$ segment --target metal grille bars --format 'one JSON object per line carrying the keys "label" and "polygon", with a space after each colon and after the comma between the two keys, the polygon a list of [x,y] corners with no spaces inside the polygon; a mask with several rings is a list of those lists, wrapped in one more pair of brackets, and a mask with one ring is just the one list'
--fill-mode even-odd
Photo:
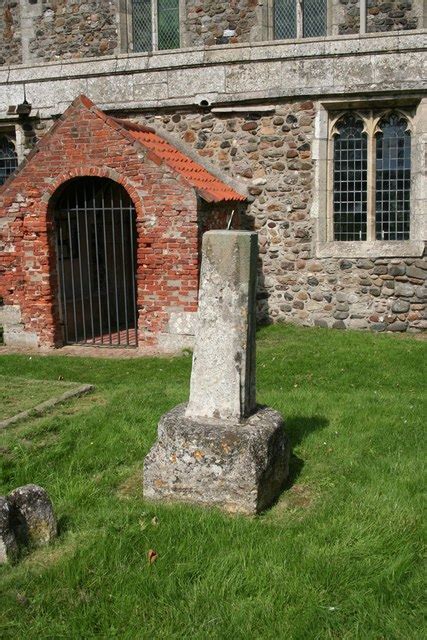
{"label": "metal grille bars", "polygon": [[57,253],[57,263],[61,316],[64,333],[64,343],[71,344],[110,346],[137,346],[137,317],[135,280],[136,244],[135,211],[133,203],[124,189],[113,181],[101,178],[80,178],[70,181],[59,199],[54,212]]}

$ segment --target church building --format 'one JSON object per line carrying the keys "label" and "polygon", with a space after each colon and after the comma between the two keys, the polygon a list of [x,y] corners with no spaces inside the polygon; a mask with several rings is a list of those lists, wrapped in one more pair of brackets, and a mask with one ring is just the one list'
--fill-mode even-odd
{"label": "church building", "polygon": [[427,100],[426,85],[426,0],[0,0],[0,325],[5,345],[48,348],[67,345],[150,348],[171,352],[192,344],[196,321],[201,239],[206,230],[230,227],[257,230],[259,238],[257,313],[260,322],[286,322],[333,328],[416,333],[426,328],[427,262],[424,256],[427,236],[426,183]]}

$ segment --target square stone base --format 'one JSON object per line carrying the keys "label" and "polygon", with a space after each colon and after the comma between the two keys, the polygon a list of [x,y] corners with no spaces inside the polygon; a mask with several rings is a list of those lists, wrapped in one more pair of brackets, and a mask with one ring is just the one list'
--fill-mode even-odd
{"label": "square stone base", "polygon": [[268,407],[260,407],[243,423],[228,423],[224,421],[207,419],[199,422],[185,417],[185,404],[176,407],[162,417],[158,427],[158,440],[144,460],[144,498],[155,501],[180,501],[208,506],[217,506],[229,512],[252,514],[261,512],[273,503],[283,488],[288,474],[290,451],[289,441],[284,431],[283,419],[279,413]]}

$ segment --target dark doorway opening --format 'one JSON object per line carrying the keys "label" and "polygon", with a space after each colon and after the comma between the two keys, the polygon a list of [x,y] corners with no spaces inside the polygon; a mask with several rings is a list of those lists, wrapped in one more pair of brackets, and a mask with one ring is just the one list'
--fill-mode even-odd
{"label": "dark doorway opening", "polygon": [[135,208],[131,199],[122,186],[107,178],[84,177],[71,180],[64,187],[54,205],[54,215],[60,314],[65,344],[72,344],[122,347],[137,346],[136,269],[136,235]]}

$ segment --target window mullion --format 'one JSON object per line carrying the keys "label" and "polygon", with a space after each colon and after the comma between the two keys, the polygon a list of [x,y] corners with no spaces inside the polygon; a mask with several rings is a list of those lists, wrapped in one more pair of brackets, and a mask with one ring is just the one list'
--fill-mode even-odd
{"label": "window mullion", "polygon": [[296,32],[297,38],[303,38],[303,0],[296,0]]}
{"label": "window mullion", "polygon": [[374,241],[376,234],[376,210],[375,187],[376,152],[373,117],[370,114],[367,126],[368,143],[367,154],[367,236],[367,241]]}
{"label": "window mullion", "polygon": [[158,51],[158,0],[152,0],[152,45],[153,51]]}
{"label": "window mullion", "polygon": [[333,204],[334,192],[334,138],[331,132],[328,137],[327,152],[327,204],[327,222],[326,237],[328,241],[334,241],[334,208]]}

